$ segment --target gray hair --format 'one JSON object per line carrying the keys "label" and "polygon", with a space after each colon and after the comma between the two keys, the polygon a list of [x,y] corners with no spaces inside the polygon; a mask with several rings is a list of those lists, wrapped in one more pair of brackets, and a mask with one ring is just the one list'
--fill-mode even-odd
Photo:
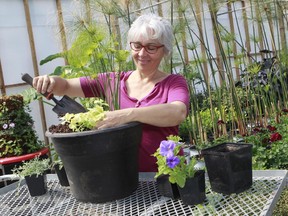
{"label": "gray hair", "polygon": [[165,19],[154,14],[146,14],[139,16],[132,24],[130,30],[129,28],[127,40],[128,44],[140,38],[140,36],[147,40],[150,39],[154,39],[158,41],[160,43],[164,45],[164,51],[166,55],[167,55],[171,54],[173,47],[173,34],[172,27],[169,21]]}

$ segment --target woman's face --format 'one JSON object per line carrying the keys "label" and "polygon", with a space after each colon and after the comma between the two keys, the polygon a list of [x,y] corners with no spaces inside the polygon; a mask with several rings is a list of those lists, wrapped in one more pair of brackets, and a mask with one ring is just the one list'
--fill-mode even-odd
{"label": "woman's face", "polygon": [[136,66],[139,71],[144,72],[153,72],[158,69],[160,63],[164,55],[164,46],[157,41],[155,40],[143,40],[139,39],[131,42],[132,57]]}

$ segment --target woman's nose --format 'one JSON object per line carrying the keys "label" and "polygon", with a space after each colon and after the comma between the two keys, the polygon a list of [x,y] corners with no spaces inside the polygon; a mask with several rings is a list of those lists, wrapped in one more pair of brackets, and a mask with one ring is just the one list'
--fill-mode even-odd
{"label": "woman's nose", "polygon": [[143,55],[147,55],[147,52],[143,46],[142,48],[138,53],[138,55],[143,56]]}

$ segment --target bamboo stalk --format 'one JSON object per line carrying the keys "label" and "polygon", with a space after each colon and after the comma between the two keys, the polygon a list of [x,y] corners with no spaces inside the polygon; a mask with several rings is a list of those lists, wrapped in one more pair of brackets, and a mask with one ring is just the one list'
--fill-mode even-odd
{"label": "bamboo stalk", "polygon": [[217,24],[217,13],[215,12],[214,5],[214,0],[208,0],[208,6],[211,18],[213,29],[213,36],[215,47],[216,56],[216,60],[218,67],[220,85],[222,85],[225,79],[224,69],[223,64],[221,60],[220,44],[218,43],[221,42],[217,39],[217,35],[221,34],[219,32],[219,30]]}
{"label": "bamboo stalk", "polygon": [[179,22],[181,26],[181,35],[182,45],[182,49],[184,57],[184,63],[187,64],[189,63],[189,59],[187,45],[186,33],[185,29],[181,23],[185,23],[184,19],[183,18],[182,6],[180,0],[177,0],[176,2],[178,9],[178,16]]}
{"label": "bamboo stalk", "polygon": [[[262,19],[260,13],[260,8],[256,6],[254,6],[256,15],[257,25],[258,32],[259,42],[260,50],[263,50],[264,48],[263,35],[263,31],[261,27],[261,23],[260,23]],[[264,54],[262,53],[260,53],[262,57],[262,59],[264,58]]]}
{"label": "bamboo stalk", "polygon": [[92,19],[91,9],[90,4],[90,0],[84,0],[86,12],[86,17],[87,23],[91,23]]}
{"label": "bamboo stalk", "polygon": [[[62,49],[64,52],[68,50],[67,43],[65,28],[64,23],[63,15],[62,11],[61,0],[56,0],[56,4],[58,17],[58,22],[61,38]],[[68,59],[66,58],[64,58],[65,64],[66,65],[70,64],[68,63]]]}
{"label": "bamboo stalk", "polygon": [[117,49],[122,49],[122,45],[121,43],[122,39],[121,38],[121,34],[119,26],[119,22],[118,18],[114,15],[111,15],[111,22],[112,30],[112,34],[115,38],[117,42],[119,42],[117,47],[114,48]]}
{"label": "bamboo stalk", "polygon": [[284,21],[284,17],[285,15],[283,14],[283,10],[280,4],[277,4],[277,10],[281,13],[277,13],[279,14],[279,28],[280,32],[281,44],[282,49],[286,48],[287,47],[286,36],[285,26]]}
{"label": "bamboo stalk", "polygon": [[[196,21],[198,24],[198,28],[200,40],[204,42],[205,41],[204,38],[202,24],[202,18],[201,14],[203,14],[201,10],[200,3],[201,5],[201,0],[196,0],[195,4],[196,18],[195,16]],[[202,55],[201,57],[204,61],[203,65],[204,69],[204,72],[205,80],[208,80],[208,76],[209,76],[208,72],[208,68],[206,54],[205,45],[202,43],[200,43],[200,46]]]}
{"label": "bamboo stalk", "polygon": [[[158,4],[157,9],[158,15],[162,17],[163,17],[163,13],[162,4]],[[159,3],[162,1],[160,0],[155,1],[158,3]]]}
{"label": "bamboo stalk", "polygon": [[[245,7],[246,9],[246,5],[244,0],[241,0],[242,10],[242,14],[243,18],[245,35],[246,38],[245,45],[247,52],[248,56],[250,56],[251,51],[250,38],[249,33],[248,22],[247,13]],[[249,57],[248,59],[249,63],[251,63],[251,59]]]}
{"label": "bamboo stalk", "polygon": [[275,53],[276,49],[275,44],[274,32],[274,28],[273,26],[271,13],[270,8],[266,5],[264,9],[265,9],[266,14],[268,21],[270,31],[271,37],[272,51],[274,51]]}
{"label": "bamboo stalk", "polygon": [[[229,19],[230,30],[233,35],[235,35],[235,29],[233,20],[232,9],[231,4],[229,1],[227,4],[228,11],[228,15]],[[233,44],[233,50],[234,60],[235,62],[235,58],[237,55],[237,49],[235,41]],[[236,77],[238,81],[240,78],[240,72],[238,66],[235,71],[236,71]]]}
{"label": "bamboo stalk", "polygon": [[[25,12],[25,16],[27,27],[28,34],[29,38],[30,47],[32,58],[33,65],[34,71],[34,76],[39,76],[39,72],[37,62],[37,58],[34,40],[33,31],[32,26],[30,13],[28,0],[23,0],[24,8]],[[47,130],[45,113],[44,108],[43,101],[39,99],[38,104],[39,102],[41,120],[43,132]],[[44,140],[46,145],[49,145],[49,141],[47,137],[45,136],[44,135]]]}
{"label": "bamboo stalk", "polygon": [[4,95],[2,96],[6,95],[6,92],[4,79],[2,67],[1,62],[1,58],[0,61],[0,85],[1,95]]}

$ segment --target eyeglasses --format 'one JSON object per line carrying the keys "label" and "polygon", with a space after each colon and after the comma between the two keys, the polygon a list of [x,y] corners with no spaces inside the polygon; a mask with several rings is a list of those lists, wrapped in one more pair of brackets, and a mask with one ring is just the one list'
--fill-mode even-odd
{"label": "eyeglasses", "polygon": [[147,53],[151,54],[155,54],[158,50],[160,48],[165,46],[163,45],[158,46],[150,44],[149,44],[145,46],[137,42],[130,42],[130,46],[132,50],[136,51],[140,51],[143,47]]}

